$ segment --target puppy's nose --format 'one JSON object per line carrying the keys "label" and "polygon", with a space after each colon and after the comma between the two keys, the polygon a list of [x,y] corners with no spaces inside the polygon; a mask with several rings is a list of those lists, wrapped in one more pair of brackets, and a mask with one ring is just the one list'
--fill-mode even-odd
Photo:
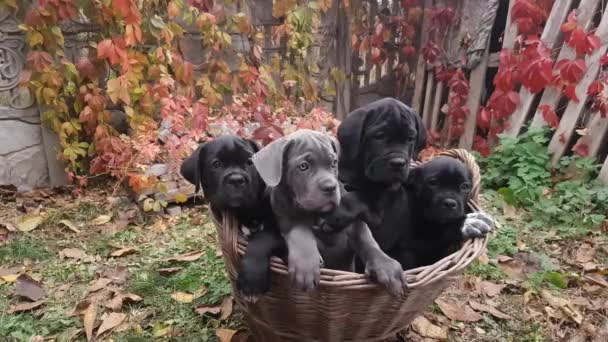
{"label": "puppy's nose", "polygon": [[245,185],[246,181],[245,177],[243,175],[237,174],[233,174],[227,177],[227,183],[235,187],[241,187]]}
{"label": "puppy's nose", "polygon": [[389,164],[391,168],[395,169],[399,169],[403,168],[406,164],[406,160],[403,158],[393,158],[389,160]]}
{"label": "puppy's nose", "polygon": [[325,179],[327,180],[322,180],[319,184],[319,189],[325,193],[329,194],[333,194],[336,191],[337,187],[337,182],[333,180],[329,179]]}
{"label": "puppy's nose", "polygon": [[457,205],[458,204],[456,200],[452,199],[444,199],[442,205],[447,209],[456,209]]}

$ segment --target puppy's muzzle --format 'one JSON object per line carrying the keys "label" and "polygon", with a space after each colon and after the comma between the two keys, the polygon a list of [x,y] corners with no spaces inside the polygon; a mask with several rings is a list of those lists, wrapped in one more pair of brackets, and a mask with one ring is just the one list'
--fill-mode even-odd
{"label": "puppy's muzzle", "polygon": [[238,173],[232,173],[225,178],[225,183],[237,189],[240,189],[246,186],[248,182],[247,178],[243,175]]}
{"label": "puppy's muzzle", "polygon": [[390,158],[388,162],[391,169],[394,170],[398,171],[403,169],[406,165],[406,161],[407,162],[405,158],[397,157],[393,158]]}
{"label": "puppy's muzzle", "polygon": [[338,185],[337,181],[332,179],[324,179],[319,182],[318,186],[320,191],[326,195],[330,196],[335,194],[335,193],[337,189]]}
{"label": "puppy's muzzle", "polygon": [[456,200],[449,198],[445,198],[441,203],[441,204],[444,209],[450,210],[452,211],[457,209],[458,207],[458,203]]}

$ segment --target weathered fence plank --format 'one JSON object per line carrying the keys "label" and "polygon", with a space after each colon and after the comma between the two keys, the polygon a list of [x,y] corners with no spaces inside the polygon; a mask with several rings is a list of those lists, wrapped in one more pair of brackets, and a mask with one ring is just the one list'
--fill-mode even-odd
{"label": "weathered fence plank", "polygon": [[426,81],[426,88],[422,115],[423,120],[426,124],[430,124],[431,106],[433,99],[432,95],[435,90],[435,80],[434,75],[432,70],[425,73]]}
{"label": "weathered fence plank", "polygon": [[603,13],[601,21],[595,33],[601,40],[601,47],[586,58],[586,63],[588,67],[583,77],[576,88],[576,93],[580,101],[578,102],[570,101],[561,119],[558,127],[553,136],[549,145],[549,152],[552,153],[552,162],[554,166],[565,153],[573,132],[578,121],[579,117],[583,110],[588,97],[587,90],[590,84],[596,79],[600,65],[600,58],[605,54],[608,47],[608,8]]}
{"label": "weathered fence plank", "polygon": [[598,179],[607,185],[608,185],[608,159],[607,157],[605,161],[598,177]]}
{"label": "weathered fence plank", "polygon": [[[561,88],[551,86],[546,88],[544,91],[541,99],[531,123],[531,127],[541,127],[547,125],[542,115],[542,111],[538,111],[538,107],[546,105],[555,110],[563,93]],[[582,1],[576,11],[578,23],[587,30],[591,24],[593,17],[597,10],[600,3],[600,0],[585,0],[587,1]],[[576,51],[565,43],[564,43],[556,60],[556,61],[576,59]]]}
{"label": "weathered fence plank", "polygon": [[[572,2],[572,0],[563,0],[555,2],[544,28],[541,39],[547,48],[554,49],[557,44],[559,35],[561,34],[560,28],[569,13]],[[510,116],[509,127],[505,133],[507,135],[513,137],[517,136],[519,133],[526,120],[536,94],[534,94],[524,87],[520,91],[520,103],[515,112]]]}
{"label": "weathered fence plank", "polygon": [[582,141],[580,141],[588,146],[589,153],[589,157],[596,157],[601,147],[605,137],[608,133],[608,118],[602,118],[600,112],[595,112],[586,127],[587,131],[585,136],[581,137]]}
{"label": "weathered fence plank", "polygon": [[445,87],[443,81],[439,81],[436,87],[435,99],[434,100],[433,108],[430,119],[430,123],[426,123],[429,130],[433,132],[437,132],[437,124],[439,116],[440,111],[442,106],[442,102],[444,90]]}
{"label": "weathered fence plank", "polygon": [[431,20],[431,12],[430,10],[433,5],[433,0],[424,0],[424,15],[420,31],[420,40],[418,58],[416,69],[415,81],[416,85],[415,87],[411,105],[414,110],[419,113],[421,112],[423,101],[423,95],[425,87],[426,69],[426,62],[422,53],[420,53],[428,40],[428,33]]}
{"label": "weathered fence plank", "polygon": [[503,48],[512,48],[514,44],[516,38],[518,34],[517,25],[514,24],[511,19],[512,9],[516,1],[517,0],[510,0],[509,5],[507,20],[503,37]]}
{"label": "weathered fence plank", "polygon": [[489,39],[487,47],[483,57],[481,63],[474,68],[470,73],[469,84],[470,85],[468,98],[467,99],[467,107],[469,111],[465,124],[464,131],[459,141],[459,148],[471,149],[476,129],[477,118],[482,95],[485,85],[485,81],[489,59]]}

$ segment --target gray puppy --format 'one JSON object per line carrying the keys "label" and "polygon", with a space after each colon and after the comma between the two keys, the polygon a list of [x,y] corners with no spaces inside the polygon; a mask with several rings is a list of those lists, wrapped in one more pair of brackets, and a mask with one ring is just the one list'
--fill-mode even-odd
{"label": "gray puppy", "polygon": [[330,213],[339,205],[342,190],[337,178],[339,147],[337,140],[326,134],[310,130],[300,130],[274,141],[255,154],[252,159],[260,175],[270,189],[271,205],[281,232],[285,239],[288,250],[288,264],[290,279],[293,286],[305,290],[311,289],[319,285],[321,260],[326,268],[348,271],[354,271],[354,257],[356,253],[366,265],[366,273],[385,286],[394,295],[402,294],[406,284],[400,264],[382,252],[365,223],[359,220],[342,231],[336,232],[325,232],[317,228],[321,218]]}

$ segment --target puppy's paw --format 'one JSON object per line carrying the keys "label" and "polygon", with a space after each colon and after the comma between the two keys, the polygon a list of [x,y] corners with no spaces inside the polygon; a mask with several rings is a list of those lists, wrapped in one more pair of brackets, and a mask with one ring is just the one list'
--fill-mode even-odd
{"label": "puppy's paw", "polygon": [[379,255],[372,258],[366,263],[365,269],[366,275],[375,280],[386,288],[390,294],[396,297],[399,297],[403,295],[407,285],[403,270],[399,262],[385,255]]}
{"label": "puppy's paw", "polygon": [[312,259],[315,261],[307,260],[292,260],[290,259],[288,265],[290,279],[292,286],[298,289],[306,291],[316,288],[320,282],[320,270],[321,266],[319,260]]}
{"label": "puppy's paw", "polygon": [[495,224],[493,218],[489,215],[483,212],[476,212],[474,213],[469,213],[466,218],[463,224],[461,231],[463,239],[467,239],[486,236],[492,230]]}
{"label": "puppy's paw", "polygon": [[247,262],[247,260],[243,260],[243,263],[239,272],[237,280],[237,289],[247,301],[255,301],[256,297],[269,291],[271,286],[271,273],[269,269],[268,264],[264,263]]}

